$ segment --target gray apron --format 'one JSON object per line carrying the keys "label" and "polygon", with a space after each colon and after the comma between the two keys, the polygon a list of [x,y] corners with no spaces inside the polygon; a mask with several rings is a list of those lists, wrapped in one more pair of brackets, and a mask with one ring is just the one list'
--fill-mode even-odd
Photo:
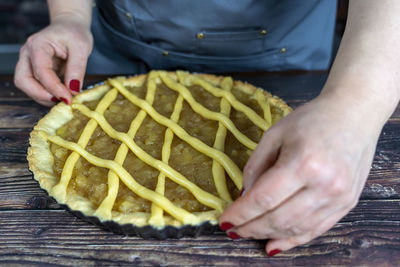
{"label": "gray apron", "polygon": [[199,72],[258,71],[275,70],[302,69],[306,70],[325,69],[329,66],[330,61],[336,10],[336,1],[330,0],[205,0],[201,1],[189,0],[97,0],[93,13],[92,31],[94,36],[94,48],[88,63],[88,72],[100,74],[129,74],[146,72],[150,69],[183,69]]}

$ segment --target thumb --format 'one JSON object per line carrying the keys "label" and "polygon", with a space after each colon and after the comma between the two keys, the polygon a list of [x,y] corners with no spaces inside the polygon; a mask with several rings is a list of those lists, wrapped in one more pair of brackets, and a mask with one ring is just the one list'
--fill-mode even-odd
{"label": "thumb", "polygon": [[72,94],[80,92],[82,86],[87,64],[88,57],[89,55],[84,51],[80,51],[77,49],[70,49],[69,52],[68,57],[65,68],[64,81],[66,85],[71,91]]}

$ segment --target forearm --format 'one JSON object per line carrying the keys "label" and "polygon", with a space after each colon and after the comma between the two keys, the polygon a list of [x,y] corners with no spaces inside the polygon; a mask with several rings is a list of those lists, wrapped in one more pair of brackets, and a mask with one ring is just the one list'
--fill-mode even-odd
{"label": "forearm", "polygon": [[50,19],[51,23],[58,19],[66,17],[74,17],[88,27],[90,27],[91,22],[92,6],[92,0],[48,0],[47,2],[49,7]]}
{"label": "forearm", "polygon": [[400,53],[398,49],[400,45],[400,1],[394,0],[384,0],[380,1],[370,0],[350,0],[348,20],[342,42],[327,82],[321,94],[323,96],[328,96],[336,100],[340,108],[346,108],[355,107],[373,123],[382,125],[390,116],[396,107],[400,98]]}

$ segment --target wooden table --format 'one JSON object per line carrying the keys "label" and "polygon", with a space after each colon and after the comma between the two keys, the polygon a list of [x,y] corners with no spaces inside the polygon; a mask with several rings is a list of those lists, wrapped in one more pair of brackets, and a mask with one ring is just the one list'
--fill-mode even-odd
{"label": "wooden table", "polygon": [[[214,235],[161,241],[116,235],[102,230],[75,217],[61,208],[41,190],[29,171],[27,166],[26,155],[29,134],[34,124],[49,110],[35,103],[15,88],[12,83],[12,77],[0,75],[0,265],[13,264],[39,265],[43,264],[80,266],[85,265],[168,265],[180,266],[195,265],[259,266],[272,265],[276,266],[299,265],[307,266],[319,264],[324,265],[354,265],[393,266],[400,265],[400,108],[398,108],[384,128],[380,138],[369,178],[358,205],[331,230],[308,244],[277,255],[271,259],[267,257],[264,250],[264,242],[247,240],[231,241],[220,231]],[[236,74],[235,77],[265,88],[284,99],[294,108],[311,99],[318,94],[326,78],[326,73],[260,73],[256,74]],[[87,84],[102,80],[104,77],[89,77]]]}

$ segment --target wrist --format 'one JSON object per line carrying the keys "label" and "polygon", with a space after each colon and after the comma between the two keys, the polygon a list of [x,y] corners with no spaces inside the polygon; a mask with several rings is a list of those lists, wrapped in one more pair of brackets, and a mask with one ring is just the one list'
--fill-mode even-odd
{"label": "wrist", "polygon": [[360,130],[374,132],[380,132],[382,128],[393,112],[397,105],[398,100],[395,100],[395,97],[390,98],[385,92],[379,93],[379,91],[385,91],[383,87],[378,91],[368,85],[354,81],[346,83],[342,83],[339,85],[327,82],[321,93],[317,98],[324,108],[337,116],[337,119],[345,120],[349,124],[360,126]]}
{"label": "wrist", "polygon": [[92,0],[71,0],[67,1],[59,0],[48,0],[48,4],[50,16],[50,20],[51,24],[53,24],[61,22],[78,23],[85,27],[86,29],[90,29],[91,22],[92,8]]}
{"label": "wrist", "polygon": [[65,23],[69,24],[73,23],[74,24],[78,23],[79,24],[83,27],[88,30],[90,30],[91,23],[90,18],[87,17],[79,12],[69,11],[64,11],[56,14],[51,18],[51,23],[52,25],[56,24]]}

